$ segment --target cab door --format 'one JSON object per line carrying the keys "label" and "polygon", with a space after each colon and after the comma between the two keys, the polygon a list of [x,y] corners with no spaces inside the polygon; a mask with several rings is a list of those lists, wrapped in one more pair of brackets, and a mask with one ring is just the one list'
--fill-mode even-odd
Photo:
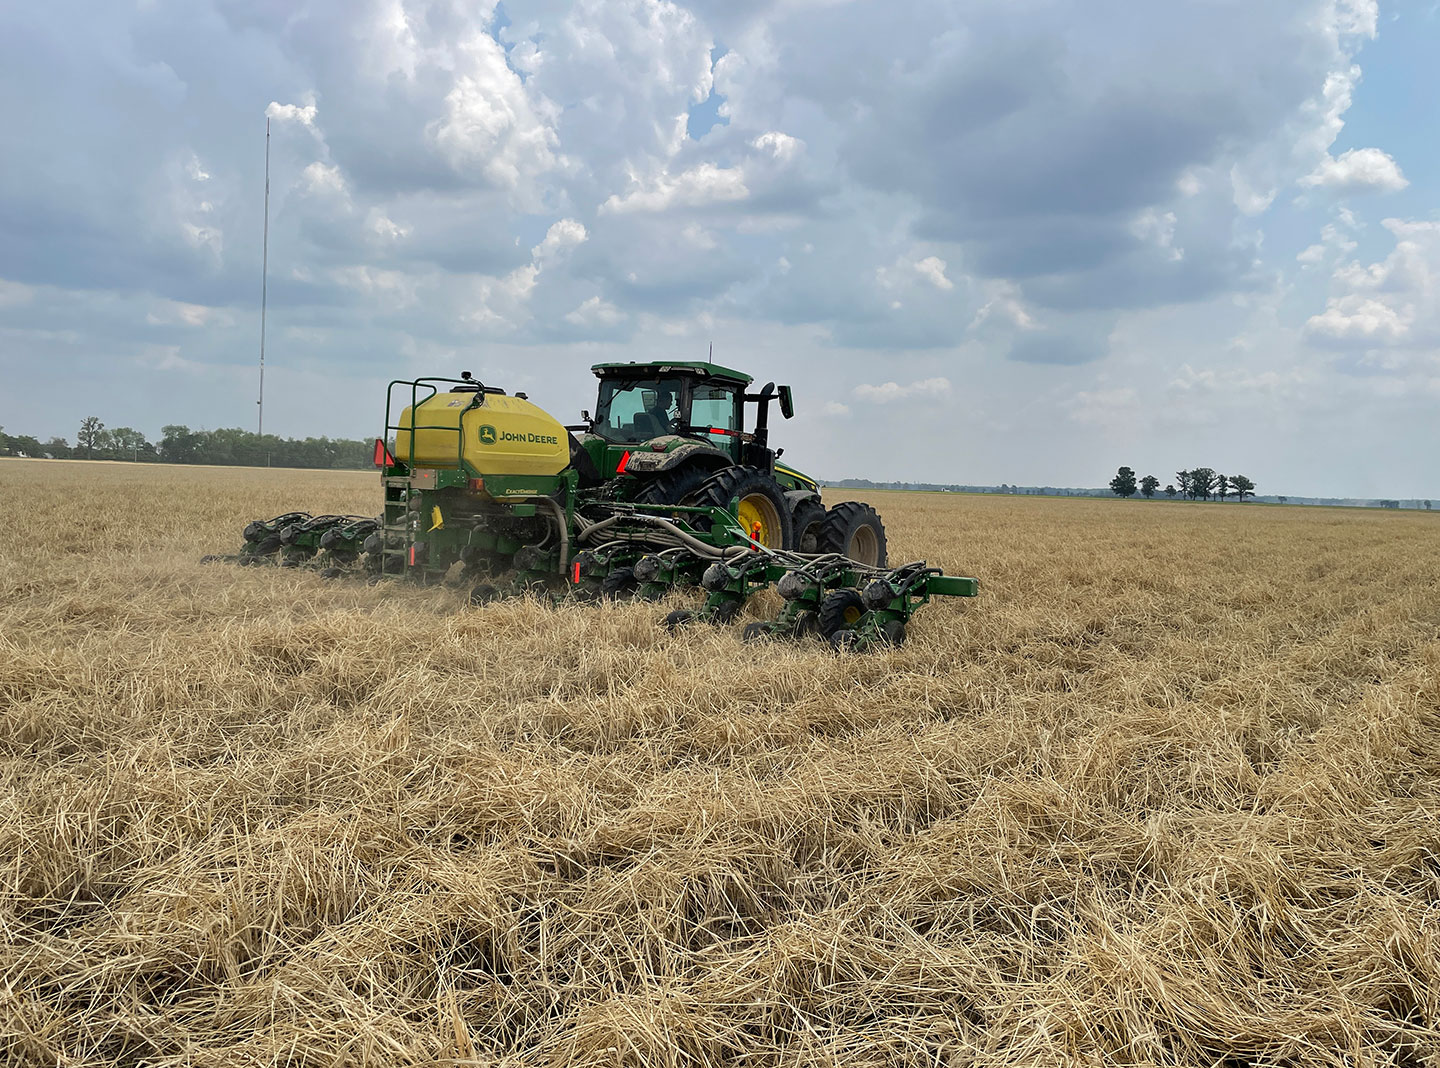
{"label": "cab door", "polygon": [[733,386],[698,381],[692,388],[689,422],[693,434],[708,441],[715,447],[729,454],[734,461],[739,464],[742,446],[741,431],[741,399],[739,391]]}

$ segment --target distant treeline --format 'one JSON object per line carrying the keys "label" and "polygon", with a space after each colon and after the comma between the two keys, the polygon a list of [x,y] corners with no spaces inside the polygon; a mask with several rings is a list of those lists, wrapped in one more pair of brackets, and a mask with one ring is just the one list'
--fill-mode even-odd
{"label": "distant treeline", "polygon": [[971,493],[1058,496],[1110,496],[1110,490],[1097,488],[1014,486],[1008,484],[992,485],[937,484],[921,482],[876,481],[852,478],[839,480],[822,480],[822,485],[842,489],[865,489]]}
{"label": "distant treeline", "polygon": [[63,437],[53,437],[44,442],[27,435],[8,435],[0,427],[0,455],[58,459],[84,459],[216,465],[363,469],[372,466],[374,441],[319,438],[296,439],[257,434],[239,429],[193,430],[183,425],[164,425],[160,441],[151,443],[142,433],[129,427],[107,428],[97,417],[87,417],[81,424],[73,446]]}
{"label": "distant treeline", "polygon": [[[1110,497],[1116,494],[1115,488],[1030,486],[1004,484],[996,485],[974,485],[844,479],[840,480],[822,480],[822,485],[839,489],[880,490],[897,490],[1038,496],[1093,497]],[[1320,506],[1432,510],[1432,500],[1412,499],[1391,500],[1356,498],[1331,498],[1277,495],[1255,496],[1252,483],[1247,477],[1243,482],[1246,497],[1264,503]],[[1201,469],[1201,479],[1198,483],[1186,472],[1184,497],[1188,499],[1201,492],[1200,487],[1206,480],[1205,469]],[[1180,490],[1172,484],[1165,486],[1166,497],[1181,496]],[[1138,479],[1134,491],[1144,492],[1145,479]],[[1213,495],[1218,491],[1218,475],[1209,492]],[[1235,489],[1232,479],[1227,478],[1227,493]],[[1153,495],[1159,480],[1150,487]],[[1129,488],[1127,479],[1123,486]]]}

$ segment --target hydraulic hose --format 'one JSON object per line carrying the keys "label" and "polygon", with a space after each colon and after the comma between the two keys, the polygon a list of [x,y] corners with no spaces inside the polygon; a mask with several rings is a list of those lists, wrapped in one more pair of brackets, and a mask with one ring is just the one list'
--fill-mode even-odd
{"label": "hydraulic hose", "polygon": [[560,561],[557,572],[563,575],[568,571],[570,537],[564,512],[552,498],[542,495],[507,497],[509,501],[521,500],[542,503],[549,509],[559,535],[560,543]]}

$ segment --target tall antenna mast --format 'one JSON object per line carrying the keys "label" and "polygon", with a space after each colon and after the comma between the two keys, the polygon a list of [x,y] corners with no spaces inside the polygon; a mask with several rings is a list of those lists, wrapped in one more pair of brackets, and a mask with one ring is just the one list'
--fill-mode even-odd
{"label": "tall antenna mast", "polygon": [[268,213],[270,154],[270,120],[267,115],[266,128],[264,196],[264,214],[262,248],[262,294],[260,338],[258,416],[257,423],[257,436],[263,436],[263,409],[265,354],[265,337],[268,273]]}

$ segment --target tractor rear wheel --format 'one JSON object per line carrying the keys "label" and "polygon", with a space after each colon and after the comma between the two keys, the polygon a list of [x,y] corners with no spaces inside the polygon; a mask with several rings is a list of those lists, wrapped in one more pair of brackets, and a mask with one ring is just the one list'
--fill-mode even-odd
{"label": "tractor rear wheel", "polygon": [[645,505],[679,504],[686,496],[694,492],[705,482],[712,472],[704,467],[691,463],[670,471],[663,472],[643,484],[635,493],[633,499],[634,503]]}
{"label": "tractor rear wheel", "polygon": [[792,524],[794,535],[794,550],[803,554],[815,554],[821,552],[820,545],[821,537],[827,514],[823,504],[813,499],[804,499],[796,504],[792,513]]}
{"label": "tractor rear wheel", "polygon": [[690,506],[728,508],[731,500],[738,500],[737,514],[741,527],[764,547],[783,550],[793,547],[793,528],[789,509],[782,489],[772,476],[757,467],[736,466],[719,470],[683,501]]}
{"label": "tractor rear wheel", "polygon": [[843,502],[830,509],[826,516],[819,540],[821,552],[840,554],[858,563],[876,567],[886,567],[887,551],[885,530],[878,513],[870,506],[856,502]]}

